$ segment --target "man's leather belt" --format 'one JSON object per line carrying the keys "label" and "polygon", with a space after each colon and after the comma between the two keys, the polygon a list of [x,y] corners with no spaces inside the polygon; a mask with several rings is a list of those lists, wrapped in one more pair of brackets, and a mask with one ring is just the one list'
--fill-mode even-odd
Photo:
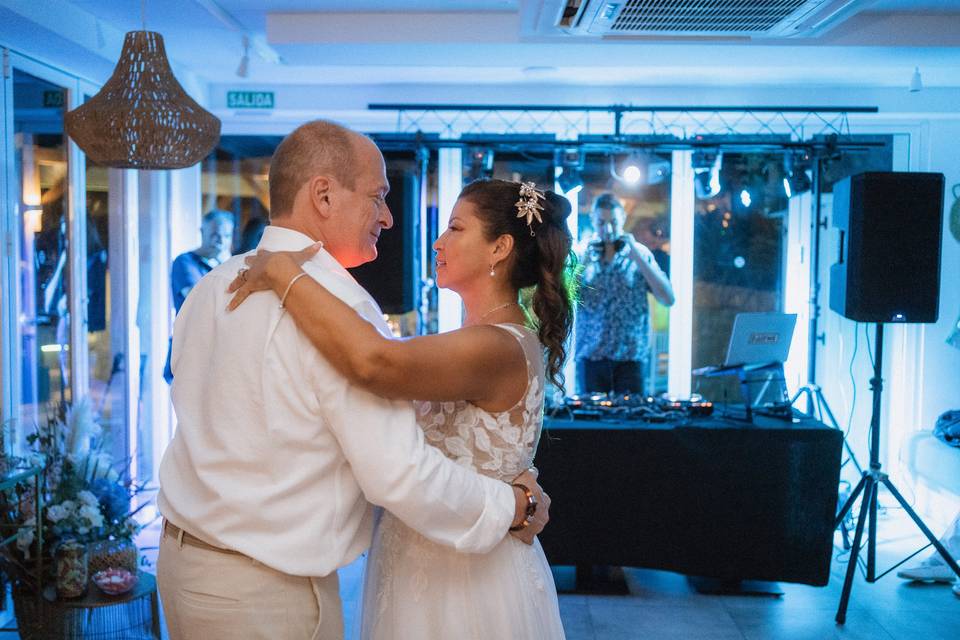
{"label": "man's leather belt", "polygon": [[217,547],[209,544],[165,520],[164,523],[164,535],[169,536],[175,539],[181,539],[183,544],[207,550],[226,554],[237,555],[247,557],[238,551]]}

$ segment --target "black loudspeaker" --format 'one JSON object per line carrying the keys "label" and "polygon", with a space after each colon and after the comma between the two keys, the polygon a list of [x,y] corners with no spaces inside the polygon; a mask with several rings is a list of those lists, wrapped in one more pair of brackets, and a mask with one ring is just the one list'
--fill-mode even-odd
{"label": "black loudspeaker", "polygon": [[869,172],[843,179],[834,185],[833,226],[840,228],[839,261],[830,267],[830,308],[848,319],[864,322],[930,323],[938,320],[944,190],[944,175],[939,173]]}
{"label": "black loudspeaker", "polygon": [[351,273],[379,304],[384,313],[397,314],[409,312],[415,308],[416,275],[415,270],[417,246],[414,221],[419,215],[419,178],[415,173],[407,171],[387,172],[391,189],[385,199],[394,219],[394,225],[391,229],[383,231],[377,244],[378,258],[372,262],[350,269]]}

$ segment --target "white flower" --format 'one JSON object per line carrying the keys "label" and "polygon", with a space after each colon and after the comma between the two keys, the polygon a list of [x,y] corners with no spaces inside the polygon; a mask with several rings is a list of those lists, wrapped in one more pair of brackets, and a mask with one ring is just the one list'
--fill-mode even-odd
{"label": "white flower", "polygon": [[25,557],[29,559],[29,550],[35,538],[34,528],[30,527],[21,527],[17,533],[17,538],[16,542],[18,547]]}
{"label": "white flower", "polygon": [[80,501],[83,505],[90,506],[94,506],[99,507],[99,501],[95,495],[91,492],[87,490],[83,490],[78,492],[77,496]]}
{"label": "white flower", "polygon": [[93,529],[103,526],[104,520],[103,516],[100,511],[99,506],[84,505],[80,509],[79,514],[80,518],[85,519]]}
{"label": "white flower", "polygon": [[53,505],[47,509],[47,517],[51,522],[55,523],[69,516],[69,513],[65,507],[62,505]]}
{"label": "white flower", "polygon": [[71,500],[66,500],[61,503],[61,506],[67,511],[67,515],[71,515],[75,512],[77,507],[75,501]]}

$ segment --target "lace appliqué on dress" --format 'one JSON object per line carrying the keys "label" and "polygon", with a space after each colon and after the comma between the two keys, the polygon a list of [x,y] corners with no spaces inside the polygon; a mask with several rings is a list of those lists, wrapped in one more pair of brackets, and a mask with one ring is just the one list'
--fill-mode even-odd
{"label": "lace appliqu\u00e9 on dress", "polygon": [[[543,371],[542,354],[538,341],[536,351],[542,358],[531,362],[529,346],[524,345],[528,371],[528,386],[525,395],[512,409],[503,412],[489,413],[466,401],[448,402],[416,401],[417,419],[429,443],[435,446],[459,464],[470,467],[487,476],[509,481],[531,465],[542,424],[543,388]],[[522,343],[536,336],[530,334],[520,339]]]}

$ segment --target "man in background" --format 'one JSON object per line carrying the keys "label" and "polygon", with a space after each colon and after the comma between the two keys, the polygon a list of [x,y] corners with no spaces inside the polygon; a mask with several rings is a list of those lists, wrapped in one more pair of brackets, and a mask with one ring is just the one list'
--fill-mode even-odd
{"label": "man in background", "polygon": [[662,304],[669,306],[675,302],[670,280],[657,263],[651,250],[636,240],[632,234],[624,233],[625,212],[622,203],[611,193],[604,193],[596,199],[591,214],[594,231],[580,257],[583,268],[576,328],[576,352],[578,387],[581,392],[639,393],[643,391],[643,363],[649,356],[649,313],[647,297],[648,290]]}

